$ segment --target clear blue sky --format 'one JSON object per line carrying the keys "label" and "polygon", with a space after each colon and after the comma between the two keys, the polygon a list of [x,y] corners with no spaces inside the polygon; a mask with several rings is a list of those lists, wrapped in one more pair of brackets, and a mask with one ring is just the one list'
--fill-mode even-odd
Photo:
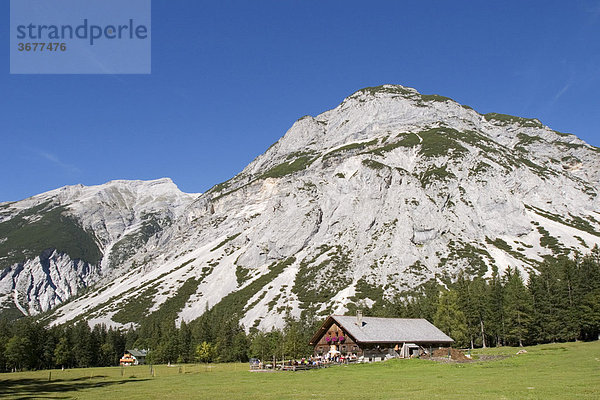
{"label": "clear blue sky", "polygon": [[[595,146],[600,146],[600,0],[475,2],[471,1],[313,1],[267,0],[245,1],[153,0],[152,41],[152,75],[145,76],[9,75],[8,48],[1,52],[0,97],[2,138],[0,148],[0,201],[16,200],[69,184],[100,184],[113,179],[152,179],[170,176],[184,192],[201,192],[234,175],[286,132],[296,119],[307,114],[314,115],[338,105],[344,97],[363,87],[391,83],[414,87],[424,94],[438,93],[469,105],[481,113],[496,112],[536,118],[556,130],[573,133]],[[2,1],[0,7],[5,23],[0,25],[0,40],[9,46],[9,1]]]}

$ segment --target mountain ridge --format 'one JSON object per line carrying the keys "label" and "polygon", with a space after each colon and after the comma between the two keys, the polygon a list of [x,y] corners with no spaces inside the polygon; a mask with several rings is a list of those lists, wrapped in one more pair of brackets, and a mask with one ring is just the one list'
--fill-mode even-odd
{"label": "mountain ridge", "polygon": [[[31,310],[15,301],[15,306],[25,314],[47,311],[74,295],[80,290],[100,280],[116,262],[111,256],[114,246],[126,248],[128,239],[135,244],[172,219],[179,217],[180,210],[197,195],[182,194],[169,178],[148,181],[110,181],[103,185],[90,186],[72,185],[53,190],[19,201],[0,204],[0,231],[3,237],[0,246],[0,262],[3,269],[0,273],[0,298],[12,294],[16,300],[18,292],[32,306]],[[81,277],[80,270],[86,271]],[[40,302],[39,297],[46,299]]]}
{"label": "mountain ridge", "polygon": [[115,264],[118,278],[94,282],[86,294],[52,310],[46,321],[57,324],[80,319],[120,326],[138,322],[149,315],[176,315],[177,322],[197,319],[207,307],[220,307],[236,314],[247,329],[280,326],[287,311],[294,317],[310,309],[319,314],[348,311],[415,288],[429,280],[450,279],[461,271],[484,276],[496,268],[516,267],[530,273],[547,257],[566,256],[589,249],[600,242],[599,202],[600,150],[571,135],[556,132],[535,120],[490,113],[482,115],[443,96],[422,94],[396,84],[358,90],[333,109],[297,120],[284,136],[233,178],[183,202],[168,223],[162,224]]}
{"label": "mountain ridge", "polygon": [[[325,133],[329,115],[339,110],[350,108],[357,103],[366,103],[370,96],[374,100],[404,98],[406,104],[415,108],[428,108],[424,104],[439,107],[444,111],[443,116],[450,115],[454,119],[458,118],[460,123],[464,125],[463,117],[468,116],[467,122],[472,125],[485,123],[490,131],[495,135],[495,139],[501,139],[505,129],[495,129],[521,124],[527,127],[540,128],[543,133],[543,139],[558,139],[567,146],[581,146],[600,151],[571,134],[565,134],[552,130],[535,119],[530,119],[495,113],[481,114],[477,112],[470,107],[459,103],[447,97],[436,95],[421,95],[414,89],[396,85],[384,85],[380,86],[361,89],[344,99],[341,104],[333,109],[323,112],[315,117],[305,116],[297,120],[281,139],[276,142],[264,153],[256,158],[234,178],[254,173],[266,164],[284,161],[286,157],[298,151],[302,156],[316,148],[310,146],[310,141],[314,138],[310,128]],[[345,134],[351,134],[353,140],[339,140],[328,147],[329,149],[363,141],[373,137],[368,134],[375,129],[385,129],[380,126],[372,127],[373,121],[363,121],[363,126]],[[439,110],[424,123],[438,124],[440,115]],[[304,152],[299,152],[298,140],[289,139],[299,135],[304,143]],[[514,145],[515,137],[504,138],[502,145]],[[220,187],[228,181],[211,187],[208,192]],[[410,122],[405,120],[403,124],[408,128],[412,128]],[[338,126],[348,120],[342,117],[342,121],[336,121]],[[406,105],[401,111],[407,112]],[[418,124],[422,125],[423,121],[419,119]],[[282,155],[278,153],[283,146]],[[448,109],[452,108],[453,112],[448,113]],[[396,119],[402,116],[395,115]],[[304,135],[308,131],[310,135]]]}

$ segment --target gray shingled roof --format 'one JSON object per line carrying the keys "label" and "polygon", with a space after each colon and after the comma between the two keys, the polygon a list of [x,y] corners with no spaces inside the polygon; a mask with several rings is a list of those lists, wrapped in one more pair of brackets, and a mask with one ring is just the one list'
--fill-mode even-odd
{"label": "gray shingled roof", "polygon": [[135,349],[131,350],[127,350],[131,355],[137,358],[141,357],[145,357],[147,356],[147,352],[146,350],[142,350]]}
{"label": "gray shingled roof", "polygon": [[363,317],[362,327],[357,326],[357,316],[342,316],[335,315],[330,316],[349,334],[358,342],[387,343],[400,343],[404,342],[417,343],[450,343],[454,341],[426,319],[379,318],[373,317]]}

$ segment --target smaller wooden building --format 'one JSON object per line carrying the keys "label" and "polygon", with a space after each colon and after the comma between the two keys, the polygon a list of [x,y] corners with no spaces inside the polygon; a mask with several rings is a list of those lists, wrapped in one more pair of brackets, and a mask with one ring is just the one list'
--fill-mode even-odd
{"label": "smaller wooden building", "polygon": [[410,357],[418,353],[423,349],[450,345],[454,341],[428,321],[424,319],[387,318],[367,317],[357,314],[357,316],[348,316],[332,315],[328,317],[321,327],[313,336],[309,343],[314,349],[315,356],[350,355],[372,359],[390,357]]}
{"label": "smaller wooden building", "polygon": [[124,354],[120,361],[120,365],[123,366],[141,365],[146,363],[147,350],[142,350],[135,349],[131,350],[127,350]]}

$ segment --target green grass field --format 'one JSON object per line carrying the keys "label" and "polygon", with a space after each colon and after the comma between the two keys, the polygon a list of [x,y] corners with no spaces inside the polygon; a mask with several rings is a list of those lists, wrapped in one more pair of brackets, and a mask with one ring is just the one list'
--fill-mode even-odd
{"label": "green grass field", "polygon": [[265,373],[249,372],[247,364],[188,365],[171,367],[158,365],[152,378],[149,366],[128,367],[123,369],[118,367],[50,371],[53,380],[48,381],[49,371],[0,374],[0,398],[22,399],[41,398],[68,398],[112,400],[123,399],[362,399],[432,399],[600,399],[600,342],[551,344],[525,348],[528,354],[514,355],[520,349],[506,347],[475,351],[473,355],[508,355],[504,359],[458,364],[441,363],[425,360],[395,360],[379,363],[335,367],[314,371]]}

